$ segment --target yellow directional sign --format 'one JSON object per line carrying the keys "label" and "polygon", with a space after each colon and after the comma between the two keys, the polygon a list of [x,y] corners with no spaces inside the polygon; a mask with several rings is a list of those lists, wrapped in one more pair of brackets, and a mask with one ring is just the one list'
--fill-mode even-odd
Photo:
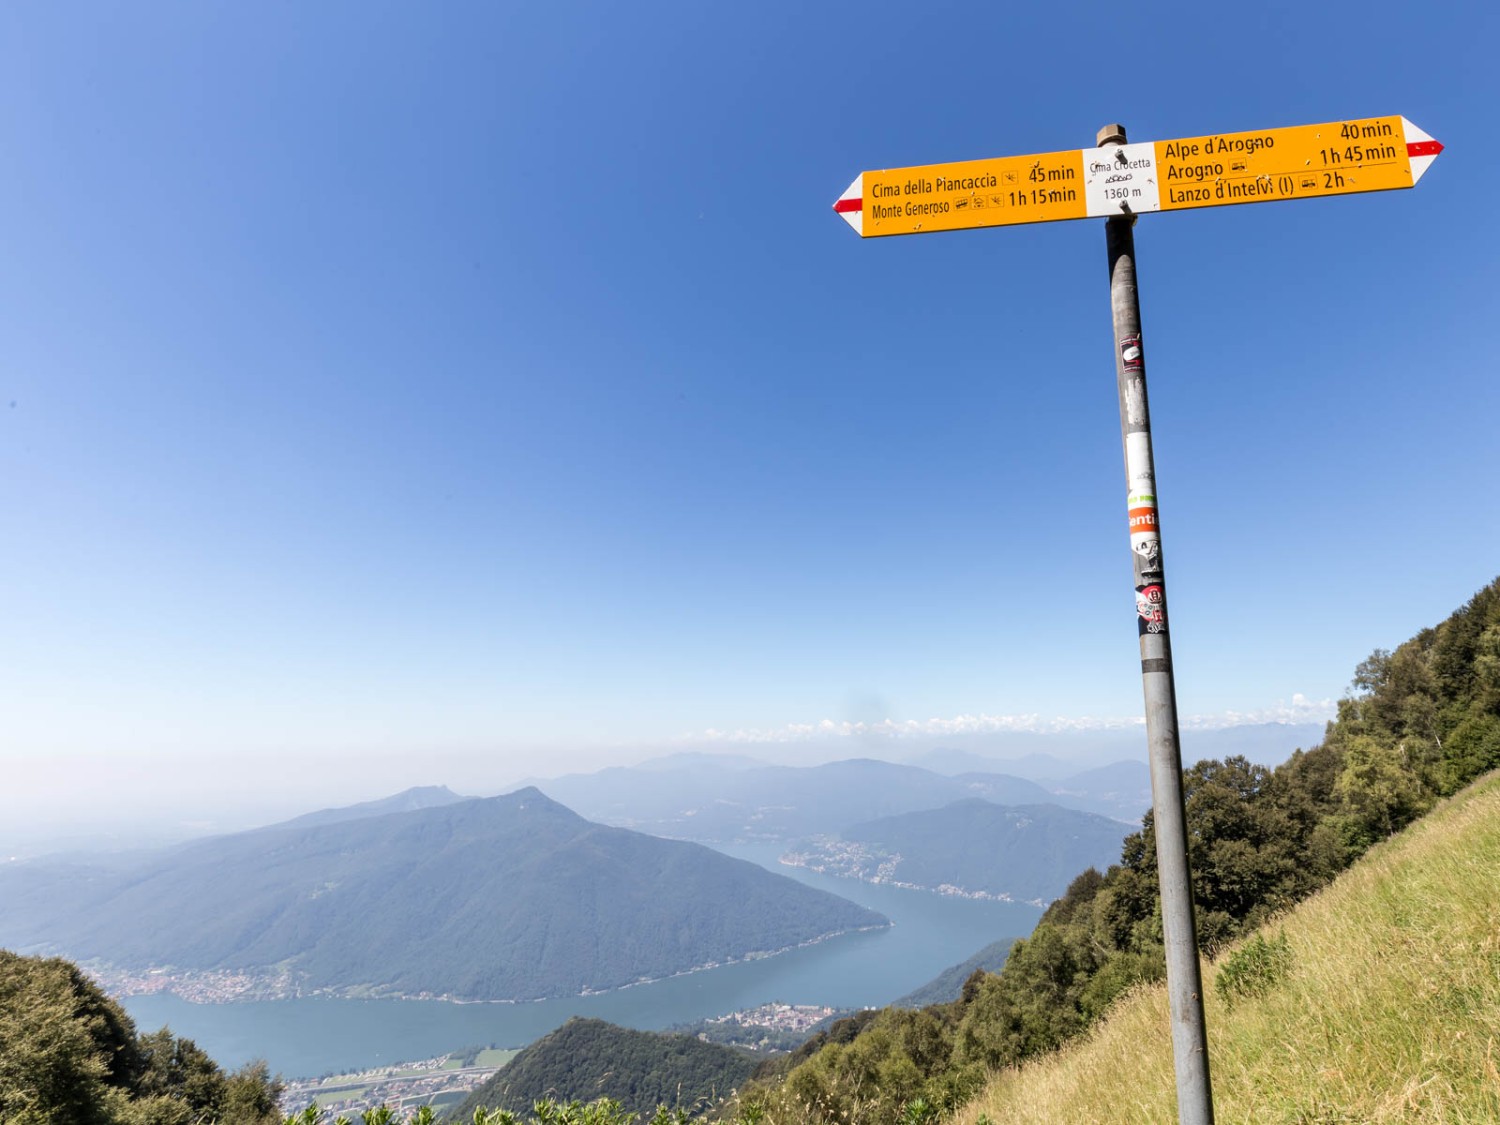
{"label": "yellow directional sign", "polygon": [[901,234],[1087,217],[1078,150],[1034,156],[1006,157],[958,163],[863,173],[862,181],[863,234]]}
{"label": "yellow directional sign", "polygon": [[863,238],[1303,198],[1412,187],[1444,147],[1403,117],[1389,116],[1250,132],[1217,134],[1166,141],[864,172],[833,206]]}

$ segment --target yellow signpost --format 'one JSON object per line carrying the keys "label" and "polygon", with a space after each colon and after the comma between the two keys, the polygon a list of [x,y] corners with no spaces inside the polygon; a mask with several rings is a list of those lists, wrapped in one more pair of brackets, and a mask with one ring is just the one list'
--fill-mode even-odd
{"label": "yellow signpost", "polygon": [[1249,132],[1216,134],[1173,140],[863,172],[833,206],[863,237],[908,234],[1324,196],[1412,187],[1444,147],[1402,116],[1387,116]]}
{"label": "yellow signpost", "polygon": [[855,183],[861,185],[860,209],[842,209],[845,218],[863,211],[863,236],[927,232],[1087,217],[1079,150],[1041,155],[1006,157],[904,169],[867,172]]}
{"label": "yellow signpost", "polygon": [[1118,397],[1127,482],[1127,503],[1157,852],[1157,868],[1180,1125],[1214,1125],[1184,798],[1168,608],[1135,263],[1133,224],[1140,213],[1412,188],[1444,147],[1401,116],[1130,144],[1122,126],[1110,125],[1098,133],[1097,148],[870,172],[858,176],[833,207],[863,238],[1095,217],[1105,218]]}

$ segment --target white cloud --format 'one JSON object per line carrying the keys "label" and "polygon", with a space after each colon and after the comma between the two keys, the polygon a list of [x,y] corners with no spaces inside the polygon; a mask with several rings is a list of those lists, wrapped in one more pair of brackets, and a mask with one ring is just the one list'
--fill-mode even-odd
{"label": "white cloud", "polygon": [[[980,713],[943,718],[861,721],[825,719],[770,728],[713,729],[685,734],[677,741],[747,745],[826,741],[844,739],[898,739],[1020,732],[1046,734],[1135,729],[1144,725],[1142,717],[1043,717],[1037,714],[995,715]],[[1183,717],[1180,724],[1183,729],[1212,730],[1250,724],[1323,722],[1335,716],[1333,700],[1314,701],[1297,692],[1289,702],[1279,701],[1266,708]]]}
{"label": "white cloud", "polygon": [[1311,700],[1301,693],[1294,693],[1290,702],[1278,701],[1273,706],[1245,712],[1231,710],[1217,714],[1187,716],[1179,721],[1183,729],[1208,730],[1233,726],[1279,722],[1286,723],[1321,723],[1332,719],[1336,713],[1336,703],[1331,699]]}

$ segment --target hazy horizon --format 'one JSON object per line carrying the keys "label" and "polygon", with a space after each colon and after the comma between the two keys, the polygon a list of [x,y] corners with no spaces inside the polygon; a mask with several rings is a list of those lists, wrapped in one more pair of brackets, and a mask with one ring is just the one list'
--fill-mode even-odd
{"label": "hazy horizon", "polygon": [[[491,797],[549,779],[616,766],[638,766],[688,755],[744,759],[766,766],[810,766],[857,758],[923,765],[923,759],[942,754],[973,756],[1031,780],[1047,780],[1123,760],[1145,761],[1144,727],[1138,722],[1067,729],[978,731],[941,736],[832,734],[749,744],[681,741],[658,747],[611,748],[593,755],[559,756],[548,769],[546,757],[514,759],[482,754],[398,755],[343,760],[341,770],[306,770],[292,756],[247,763],[264,775],[258,786],[241,777],[226,778],[219,763],[173,756],[143,767],[138,759],[113,775],[102,756],[52,774],[51,793],[40,779],[31,783],[33,801],[0,825],[0,860],[70,851],[120,850],[174,843],[205,835],[260,827],[311,812],[385,798],[415,787],[442,786],[467,797]],[[1322,732],[1320,723],[1275,721],[1183,729],[1184,760],[1221,753],[1220,739],[1248,733],[1251,758],[1272,765],[1296,748],[1311,745]],[[80,808],[80,796],[98,790],[92,809]],[[1027,758],[1041,755],[1057,762],[1056,768]],[[124,789],[133,795],[129,803],[110,796]],[[276,790],[272,777],[296,779]],[[516,770],[517,760],[538,768]]]}

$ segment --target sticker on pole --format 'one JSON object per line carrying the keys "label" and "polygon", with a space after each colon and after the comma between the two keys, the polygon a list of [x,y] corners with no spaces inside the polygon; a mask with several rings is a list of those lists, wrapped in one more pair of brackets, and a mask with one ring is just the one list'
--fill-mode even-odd
{"label": "sticker on pole", "polygon": [[1131,537],[1132,552],[1139,562],[1139,569],[1142,576],[1151,575],[1160,576],[1162,571],[1160,537],[1152,530],[1151,532],[1132,532]]}
{"label": "sticker on pole", "polygon": [[1136,588],[1136,605],[1140,635],[1166,633],[1166,628],[1164,587],[1159,583],[1152,583]]}

